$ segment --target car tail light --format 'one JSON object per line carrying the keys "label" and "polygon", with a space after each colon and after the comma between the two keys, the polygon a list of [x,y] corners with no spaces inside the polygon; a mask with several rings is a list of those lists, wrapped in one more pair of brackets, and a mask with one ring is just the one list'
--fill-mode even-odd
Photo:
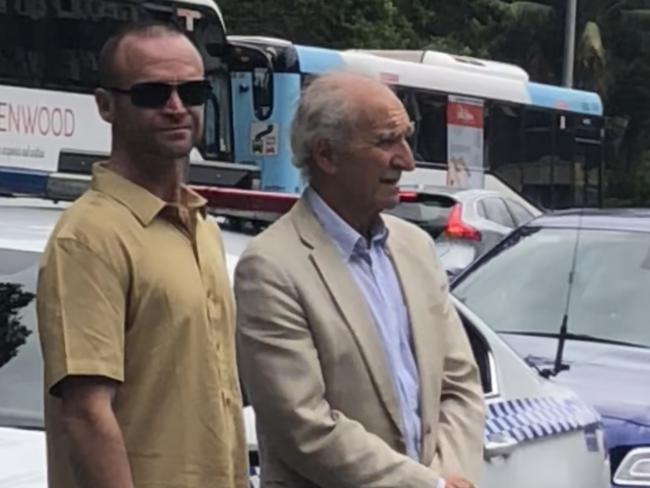
{"label": "car tail light", "polygon": [[476,241],[481,241],[481,234],[477,229],[466,223],[462,219],[462,204],[458,203],[452,209],[448,218],[447,226],[444,232],[447,237],[453,239],[460,239]]}

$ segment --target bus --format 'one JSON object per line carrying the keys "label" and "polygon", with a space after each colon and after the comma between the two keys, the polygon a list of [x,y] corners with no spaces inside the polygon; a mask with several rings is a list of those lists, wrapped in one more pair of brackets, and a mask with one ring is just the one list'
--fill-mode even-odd
{"label": "bus", "polygon": [[189,177],[198,183],[232,186],[252,186],[259,173],[255,167],[242,167],[234,163],[228,61],[229,51],[223,17],[216,3],[212,0],[152,1],[123,0],[17,1],[0,1],[0,30],[2,37],[0,48],[0,166],[47,172],[88,173],[92,163],[107,156],[110,150],[110,128],[98,115],[92,94],[98,83],[97,70],[99,52],[106,39],[125,23],[138,21],[157,20],[173,23],[186,31],[201,53],[213,92],[205,107],[205,126],[201,141],[191,154],[192,166]]}
{"label": "bus", "polygon": [[602,199],[602,103],[596,94],[531,83],[526,72],[515,66],[432,52],[374,51],[341,51],[294,44],[286,40],[246,36],[227,36],[223,18],[215,2],[210,0],[154,1],[119,0],[23,1],[0,1],[0,30],[4,39],[0,48],[0,166],[49,172],[88,173],[93,162],[106,157],[110,149],[110,128],[98,115],[92,93],[97,84],[97,55],[106,38],[126,22],[155,19],[173,22],[185,30],[202,55],[213,92],[205,107],[205,125],[202,139],[191,155],[189,183],[296,194],[305,186],[292,162],[289,138],[290,125],[301,90],[314,76],[337,69],[369,76],[391,85],[407,107],[416,129],[411,142],[419,169],[404,177],[404,185],[448,185],[490,188],[545,208],[599,205]]}
{"label": "bus", "polygon": [[228,36],[229,43],[258,48],[267,54],[269,66],[261,69],[235,63],[230,65],[233,97],[233,129],[236,134],[249,134],[234,140],[235,153],[247,164],[254,164],[268,174],[264,189],[282,192],[298,192],[302,186],[299,175],[291,166],[289,131],[294,108],[302,87],[317,75],[332,71],[346,71],[371,77],[391,85],[406,107],[415,125],[415,132],[410,142],[418,164],[415,172],[402,176],[406,186],[433,185],[465,186],[495,190],[511,196],[519,196],[541,208],[552,209],[580,206],[602,206],[604,178],[603,171],[603,145],[604,131],[603,108],[600,97],[594,93],[531,82],[523,69],[513,65],[428,51],[340,51],[296,44],[280,39],[251,36]]}

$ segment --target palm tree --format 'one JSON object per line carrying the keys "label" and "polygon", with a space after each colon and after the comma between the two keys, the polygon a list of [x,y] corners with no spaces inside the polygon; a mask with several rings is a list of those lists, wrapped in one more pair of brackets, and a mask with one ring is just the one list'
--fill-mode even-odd
{"label": "palm tree", "polygon": [[[597,91],[602,97],[606,99],[608,87],[612,80],[611,73],[607,68],[609,58],[604,33],[614,22],[629,27],[642,27],[646,29],[650,24],[650,0],[584,0],[578,4],[576,60],[575,70],[576,87]],[[523,25],[525,29],[543,29],[556,33],[562,28],[567,4],[566,0],[515,1],[501,0],[501,7],[510,14],[512,26]],[[524,68],[528,68],[532,78],[548,81],[542,72],[537,71],[539,66],[548,65],[558,65],[547,56],[557,59],[562,51],[560,41],[565,36],[560,36],[551,41],[552,46],[541,46],[533,31],[529,33],[533,42],[528,43],[529,53],[527,58],[522,60]]]}

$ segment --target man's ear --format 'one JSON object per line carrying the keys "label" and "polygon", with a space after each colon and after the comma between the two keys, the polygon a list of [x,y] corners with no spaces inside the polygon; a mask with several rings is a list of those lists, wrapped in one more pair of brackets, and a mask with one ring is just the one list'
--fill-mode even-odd
{"label": "man's ear", "polygon": [[312,150],[315,165],[321,172],[327,175],[332,175],[336,173],[338,168],[336,161],[334,148],[332,146],[331,142],[327,139],[317,139],[313,145]]}
{"label": "man's ear", "polygon": [[102,88],[97,88],[94,93],[95,99],[99,114],[104,121],[112,125],[114,119],[115,107],[115,100],[112,94],[106,90]]}

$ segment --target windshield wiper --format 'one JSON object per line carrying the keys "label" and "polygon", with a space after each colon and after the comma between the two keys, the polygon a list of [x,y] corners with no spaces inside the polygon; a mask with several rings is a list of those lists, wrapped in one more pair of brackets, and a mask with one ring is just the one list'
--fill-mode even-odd
{"label": "windshield wiper", "polygon": [[[564,335],[566,339],[589,342],[624,346],[648,349],[648,346],[641,344],[605,338],[584,334],[577,334],[569,332],[565,332]],[[498,330],[498,334],[505,334],[540,337],[556,338],[560,337],[560,333],[536,332],[507,330]]]}
{"label": "windshield wiper", "polygon": [[567,339],[571,340],[597,343],[615,345],[647,349],[650,347],[640,344],[594,336],[586,334],[575,334],[561,329],[558,333],[519,331],[509,330],[511,331],[502,330],[496,331],[500,334],[506,334],[528,336],[554,338],[559,338],[558,348],[552,368],[548,367],[541,368],[528,356],[524,359],[527,364],[532,367],[543,377],[547,379],[570,369],[570,365],[563,362],[557,363],[562,359],[564,344]]}

